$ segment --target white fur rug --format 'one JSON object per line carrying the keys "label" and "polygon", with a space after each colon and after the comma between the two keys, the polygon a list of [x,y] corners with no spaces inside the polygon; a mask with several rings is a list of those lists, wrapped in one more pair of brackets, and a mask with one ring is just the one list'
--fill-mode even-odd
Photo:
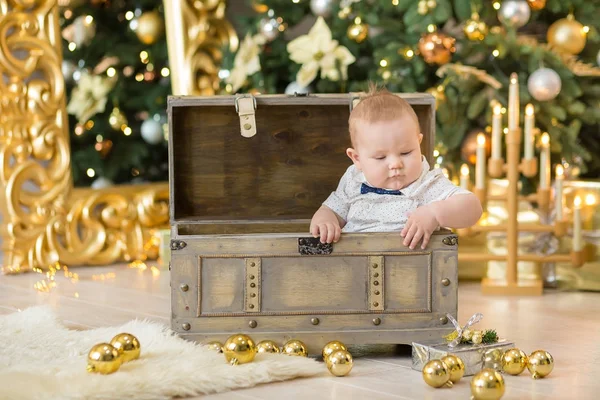
{"label": "white fur rug", "polygon": [[[88,400],[137,399],[143,400],[195,396],[254,386],[258,384],[311,376],[327,371],[323,364],[308,358],[279,355],[257,355],[254,362],[238,366],[231,366],[226,363],[223,355],[177,337],[166,326],[151,322],[135,320],[118,327],[101,328],[84,331],[69,330],[60,323],[49,307],[40,306],[0,317],[0,399],[23,400],[38,399],[67,400],[84,399]],[[110,375],[89,374],[86,370],[87,353],[93,345],[102,342],[109,342],[113,336],[125,331],[136,336],[141,342],[141,355],[139,359],[122,365],[118,371]]]}

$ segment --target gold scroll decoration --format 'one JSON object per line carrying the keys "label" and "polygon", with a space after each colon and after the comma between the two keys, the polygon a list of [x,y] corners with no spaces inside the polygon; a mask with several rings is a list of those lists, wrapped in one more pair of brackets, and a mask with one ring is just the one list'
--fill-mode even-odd
{"label": "gold scroll decoration", "polygon": [[[100,190],[73,189],[68,125],[65,108],[65,85],[61,71],[62,55],[57,0],[0,0],[0,71],[3,77],[0,81],[0,208],[2,214],[3,258],[2,273],[15,273],[28,271],[34,268],[48,269],[49,265],[60,262],[72,265],[98,265],[156,256],[147,246],[156,229],[168,226],[168,186],[166,182],[152,185],[119,186]],[[216,49],[227,41],[236,49],[237,38],[227,22],[223,21],[225,3],[221,1],[197,1],[188,3],[177,0],[165,2],[169,11],[179,4],[178,13],[168,13],[167,26],[178,25],[184,27],[190,40],[169,42],[169,57],[184,60],[183,64],[171,64],[173,77],[183,76],[178,70],[187,66],[198,80],[188,79],[183,86],[174,84],[174,93],[196,93],[198,85],[213,89],[218,87],[218,65],[221,55]]]}
{"label": "gold scroll decoration", "polygon": [[171,78],[173,95],[213,95],[217,93],[219,88],[219,79],[218,74],[222,58],[222,48],[227,45],[231,52],[236,51],[239,41],[236,33],[231,25],[225,18],[226,1],[222,0],[164,0],[169,60],[171,68]]}

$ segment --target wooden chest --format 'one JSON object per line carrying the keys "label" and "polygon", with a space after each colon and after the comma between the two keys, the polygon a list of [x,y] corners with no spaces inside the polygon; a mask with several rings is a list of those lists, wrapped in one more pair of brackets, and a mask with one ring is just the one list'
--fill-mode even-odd
{"label": "wooden chest", "polygon": [[[317,95],[303,96],[264,95],[253,97],[218,96],[206,97],[170,97],[168,103],[169,125],[171,257],[172,328],[183,337],[197,341],[224,340],[233,333],[246,332],[256,340],[270,339],[282,343],[293,338],[303,341],[311,354],[320,353],[323,345],[333,339],[349,344],[406,343],[438,340],[453,329],[445,314],[457,314],[457,237],[449,231],[442,231],[433,236],[426,250],[411,250],[403,246],[399,233],[343,233],[339,242],[329,246],[321,246],[309,235],[309,223],[313,214],[332,191],[351,162],[344,152],[349,145],[348,119],[353,100],[351,95]],[[402,95],[416,110],[424,137],[421,148],[432,166],[435,122],[434,98],[428,95]]]}

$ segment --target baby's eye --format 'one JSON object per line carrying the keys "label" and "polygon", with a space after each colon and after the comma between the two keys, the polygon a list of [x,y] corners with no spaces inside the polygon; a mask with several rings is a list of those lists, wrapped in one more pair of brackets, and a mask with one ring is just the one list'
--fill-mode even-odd
{"label": "baby's eye", "polygon": [[411,153],[413,152],[411,151],[407,151],[409,152],[404,152],[400,154],[403,156],[405,156],[410,154]]}
{"label": "baby's eye", "polygon": [[379,156],[374,158],[378,159],[376,160],[381,160],[385,159],[385,156]]}

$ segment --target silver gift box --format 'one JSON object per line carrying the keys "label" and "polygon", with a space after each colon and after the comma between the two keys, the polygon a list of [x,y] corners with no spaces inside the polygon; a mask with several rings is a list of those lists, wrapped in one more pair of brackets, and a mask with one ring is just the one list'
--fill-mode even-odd
{"label": "silver gift box", "polygon": [[465,376],[473,375],[480,371],[484,366],[484,362],[487,357],[486,367],[500,369],[499,358],[505,350],[515,347],[515,343],[500,338],[498,342],[490,344],[481,344],[477,345],[469,344],[460,344],[453,348],[449,347],[448,343],[434,344],[426,344],[412,343],[412,368],[421,372],[426,363],[431,360],[440,359],[449,354],[453,354],[459,357],[465,363]]}

